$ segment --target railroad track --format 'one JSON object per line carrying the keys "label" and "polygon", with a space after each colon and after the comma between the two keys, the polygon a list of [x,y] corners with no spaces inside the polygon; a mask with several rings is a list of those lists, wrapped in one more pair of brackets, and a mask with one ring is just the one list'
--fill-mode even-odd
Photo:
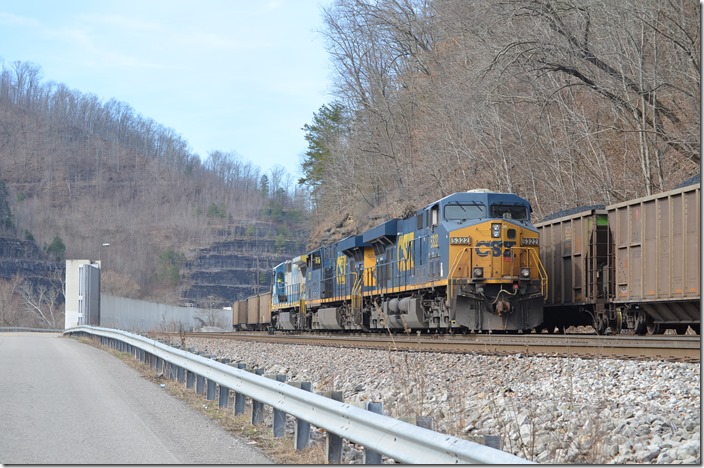
{"label": "railroad track", "polygon": [[172,341],[182,336],[194,338],[221,339],[267,342],[281,344],[327,346],[331,347],[376,349],[394,351],[438,352],[445,353],[468,353],[494,355],[520,354],[530,356],[541,355],[565,357],[633,359],[648,359],[689,362],[700,362],[701,348],[701,337],[669,335],[643,336],[628,335],[608,336],[573,334],[561,335],[509,335],[499,334],[429,335],[333,334],[301,334],[254,332],[191,332],[186,334],[172,333],[156,333],[152,336],[166,336]]}

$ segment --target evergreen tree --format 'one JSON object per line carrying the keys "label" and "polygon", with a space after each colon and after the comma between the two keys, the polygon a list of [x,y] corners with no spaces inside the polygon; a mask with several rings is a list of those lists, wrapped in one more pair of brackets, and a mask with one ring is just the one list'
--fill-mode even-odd
{"label": "evergreen tree", "polygon": [[304,176],[297,182],[301,185],[307,185],[313,189],[320,185],[324,178],[326,162],[330,161],[335,143],[346,130],[348,119],[343,105],[336,101],[329,105],[323,105],[313,117],[313,123],[304,125],[303,129],[306,133],[305,138],[308,143],[308,149],[305,154],[305,158],[302,164],[302,171]]}
{"label": "evergreen tree", "polygon": [[64,243],[62,239],[57,234],[53,240],[51,244],[46,248],[46,252],[52,260],[59,262],[65,260],[65,252],[66,248]]}
{"label": "evergreen tree", "polygon": [[266,174],[265,174],[261,176],[260,183],[260,191],[263,197],[266,198],[269,196],[269,192],[270,188],[269,179]]}

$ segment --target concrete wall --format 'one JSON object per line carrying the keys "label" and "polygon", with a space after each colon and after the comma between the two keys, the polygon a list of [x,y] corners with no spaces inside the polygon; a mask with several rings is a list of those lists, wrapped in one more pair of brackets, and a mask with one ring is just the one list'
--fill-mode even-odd
{"label": "concrete wall", "polygon": [[103,293],[100,302],[100,326],[142,333],[155,331],[172,332],[178,332],[180,324],[184,331],[191,331],[200,329],[203,325],[202,320],[206,326],[215,326],[228,331],[232,331],[232,311],[221,309],[202,309],[176,306],[132,299],[108,295]]}

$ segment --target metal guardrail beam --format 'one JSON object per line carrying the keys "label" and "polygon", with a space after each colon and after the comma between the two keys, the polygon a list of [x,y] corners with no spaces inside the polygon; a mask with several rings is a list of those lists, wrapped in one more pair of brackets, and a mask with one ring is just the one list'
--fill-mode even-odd
{"label": "metal guardrail beam", "polygon": [[0,327],[0,333],[7,332],[24,332],[33,333],[37,332],[48,333],[63,333],[65,329],[55,329],[41,328],[19,327]]}
{"label": "metal guardrail beam", "polygon": [[80,326],[65,331],[64,334],[83,333],[114,339],[143,350],[197,375],[310,423],[315,426],[403,463],[414,464],[453,464],[462,463],[485,464],[522,464],[531,462],[505,452],[452,436],[420,427],[309,392],[298,389],[286,383],[259,376],[223,363],[168,346],[160,342],[124,331],[88,326]]}

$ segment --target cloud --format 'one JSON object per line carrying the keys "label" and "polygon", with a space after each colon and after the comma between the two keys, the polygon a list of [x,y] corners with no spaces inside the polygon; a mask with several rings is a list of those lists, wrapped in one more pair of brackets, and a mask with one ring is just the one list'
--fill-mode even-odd
{"label": "cloud", "polygon": [[26,17],[3,12],[0,11],[0,24],[8,25],[12,26],[27,27],[36,28],[41,27],[41,23],[33,18]]}

